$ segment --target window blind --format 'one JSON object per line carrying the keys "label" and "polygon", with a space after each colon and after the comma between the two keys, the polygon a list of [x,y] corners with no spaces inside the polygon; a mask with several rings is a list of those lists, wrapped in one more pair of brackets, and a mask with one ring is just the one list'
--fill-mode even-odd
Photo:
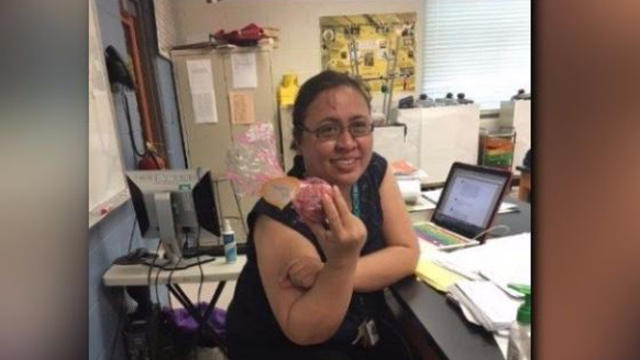
{"label": "window blind", "polygon": [[498,109],[501,101],[507,100],[521,88],[530,91],[531,75],[531,12],[530,0],[425,0],[423,47],[422,92],[433,98],[442,98],[448,92],[457,93],[462,92],[469,98],[480,104],[481,109]]}

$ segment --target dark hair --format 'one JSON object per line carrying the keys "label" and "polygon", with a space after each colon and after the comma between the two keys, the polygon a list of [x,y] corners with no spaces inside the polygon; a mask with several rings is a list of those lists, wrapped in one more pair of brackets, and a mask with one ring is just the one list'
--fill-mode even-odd
{"label": "dark hair", "polygon": [[340,73],[330,70],[326,70],[309,79],[301,86],[296,98],[293,109],[293,140],[291,144],[291,149],[295,149],[295,141],[301,137],[303,130],[304,120],[306,116],[306,112],[309,106],[315,99],[318,95],[327,90],[343,86],[351,87],[359,92],[364,98],[368,108],[371,109],[371,98],[361,81],[351,77],[347,74]]}

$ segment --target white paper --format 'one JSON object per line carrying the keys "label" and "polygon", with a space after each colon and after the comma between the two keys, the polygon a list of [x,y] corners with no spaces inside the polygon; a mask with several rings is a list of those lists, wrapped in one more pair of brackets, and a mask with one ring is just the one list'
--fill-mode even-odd
{"label": "white paper", "polygon": [[233,88],[257,88],[256,54],[252,52],[248,52],[246,53],[233,53],[231,56],[231,62],[233,82]]}
{"label": "white paper", "polygon": [[192,103],[195,122],[199,124],[210,123],[218,123],[215,92],[213,82],[213,77],[210,60],[205,59],[199,60],[187,60],[187,66],[189,86],[192,99]]}
{"label": "white paper", "polygon": [[476,280],[481,273],[484,278],[489,278],[502,288],[506,287],[506,283],[515,283],[531,285],[531,233],[524,233],[511,236],[490,239],[483,245],[463,249],[441,255],[436,261],[439,265],[447,267],[453,271],[477,274]]}
{"label": "white paper", "polygon": [[487,330],[492,331],[507,329],[515,319],[518,308],[522,302],[508,296],[492,283],[487,281],[473,281],[463,280],[456,283],[451,289],[450,294],[460,303],[468,308],[472,313],[474,318],[480,322]]}
{"label": "white paper", "polygon": [[[507,328],[502,330],[494,331],[492,334],[503,356],[503,360],[507,358],[508,338],[509,333]],[[456,300],[452,295],[451,298],[460,308],[466,320],[478,326],[482,326],[478,320],[474,316],[470,309],[465,306]]]}
{"label": "white paper", "polygon": [[437,204],[441,195],[443,188],[438,188],[440,189],[436,189],[422,192],[422,196],[424,197],[435,204]]}
{"label": "white paper", "polygon": [[[412,205],[407,205],[407,210],[410,212],[415,212],[420,211],[431,210],[435,209],[436,205],[422,197],[418,197],[416,203]],[[426,243],[428,242],[423,241],[422,242]]]}

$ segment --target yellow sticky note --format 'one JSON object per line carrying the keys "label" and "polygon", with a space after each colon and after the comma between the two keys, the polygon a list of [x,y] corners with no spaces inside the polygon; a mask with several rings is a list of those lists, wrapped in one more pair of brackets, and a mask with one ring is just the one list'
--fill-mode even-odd
{"label": "yellow sticky note", "polygon": [[420,259],[417,265],[415,272],[418,278],[439,291],[446,292],[448,288],[460,280],[464,279],[463,277],[447,269],[436,264],[432,261],[425,259]]}

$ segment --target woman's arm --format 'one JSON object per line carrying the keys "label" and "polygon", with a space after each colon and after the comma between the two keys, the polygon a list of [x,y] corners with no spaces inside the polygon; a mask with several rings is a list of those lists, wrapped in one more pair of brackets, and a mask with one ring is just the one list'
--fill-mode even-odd
{"label": "woman's arm", "polygon": [[368,292],[382,289],[413,273],[415,269],[419,255],[419,249],[416,236],[414,232],[402,197],[390,166],[388,166],[380,187],[380,197],[383,215],[382,231],[386,242],[386,247],[380,250],[360,258],[357,265],[354,291]]}
{"label": "woman's arm", "polygon": [[315,225],[310,226],[324,250],[327,261],[318,273],[314,283],[308,290],[290,286],[282,286],[281,279],[286,277],[289,266],[293,260],[303,257],[318,257],[317,252],[310,242],[293,230],[272,219],[263,216],[258,219],[255,226],[254,238],[260,275],[271,308],[284,334],[293,342],[302,345],[321,343],[329,339],[337,330],[344,318],[353,292],[355,271],[359,252],[366,237],[366,229],[360,220],[351,215],[345,202],[338,190],[334,189],[332,198],[325,197],[322,202],[329,221],[329,231]]}

